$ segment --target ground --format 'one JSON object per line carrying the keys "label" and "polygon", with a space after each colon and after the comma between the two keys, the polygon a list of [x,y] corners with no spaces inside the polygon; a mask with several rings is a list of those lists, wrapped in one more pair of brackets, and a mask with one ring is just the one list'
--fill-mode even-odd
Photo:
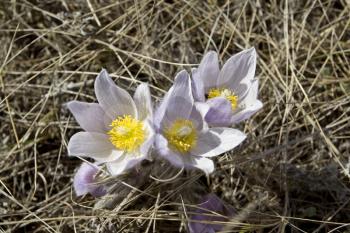
{"label": "ground", "polygon": [[[237,215],[226,224],[227,232],[349,232],[350,206],[349,172],[350,162],[350,60],[350,10],[348,1],[315,0],[297,1],[161,0],[126,0],[122,1],[102,0],[2,0],[0,6],[0,231],[7,232],[187,232],[187,215],[182,198],[182,186],[164,188],[154,180],[141,188],[154,193],[150,196],[123,188],[122,202],[110,209],[98,204],[102,200],[89,196],[77,198],[72,188],[72,178],[82,160],[67,156],[67,141],[80,128],[64,105],[74,99],[91,102],[96,101],[93,88],[94,79],[102,68],[107,69],[117,84],[133,93],[138,83],[149,82],[153,99],[157,103],[171,85],[176,73],[182,69],[189,70],[197,66],[205,52],[215,49],[220,55],[221,64],[234,54],[246,48],[255,47],[258,55],[256,76],[260,80],[259,97],[264,104],[264,108],[248,120],[237,126],[248,135],[247,140],[238,148],[215,159],[216,171],[207,178],[202,174],[187,174],[191,179],[187,186],[194,184],[214,193],[236,209]],[[196,193],[200,187],[186,188],[186,194]],[[170,190],[175,190],[173,196],[164,195]]]}

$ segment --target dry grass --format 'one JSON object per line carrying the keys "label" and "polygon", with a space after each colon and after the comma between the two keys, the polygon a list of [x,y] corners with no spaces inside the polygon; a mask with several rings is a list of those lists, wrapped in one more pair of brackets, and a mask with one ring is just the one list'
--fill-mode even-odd
{"label": "dry grass", "polygon": [[73,99],[94,102],[93,80],[103,66],[112,74],[117,83],[133,92],[138,82],[145,81],[151,83],[153,98],[157,101],[169,87],[176,72],[183,68],[189,69],[197,64],[208,49],[218,50],[223,61],[242,49],[254,46],[259,54],[257,75],[261,81],[260,94],[265,108],[240,127],[249,135],[245,143],[232,153],[219,157],[216,161],[217,169],[209,179],[194,175],[189,182],[201,182],[237,209],[239,213],[227,226],[227,232],[342,232],[349,231],[350,207],[350,139],[350,42],[350,4],[345,0],[267,1],[181,0],[123,0],[119,1],[105,0],[1,0],[0,6],[0,232],[186,232],[186,218],[180,193],[182,186],[176,188],[175,198],[171,199],[162,193],[165,189],[153,189],[154,194],[149,194],[150,186],[128,192],[128,197],[114,210],[92,210],[96,200],[90,197],[76,198],[72,190],[72,177],[81,160],[67,157],[66,145],[69,137],[80,129],[62,104]]}

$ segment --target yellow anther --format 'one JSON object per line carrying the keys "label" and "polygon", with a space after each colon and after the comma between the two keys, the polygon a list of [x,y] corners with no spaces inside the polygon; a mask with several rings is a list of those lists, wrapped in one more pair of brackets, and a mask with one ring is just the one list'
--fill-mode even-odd
{"label": "yellow anther", "polygon": [[165,133],[164,134],[171,148],[176,150],[181,153],[185,153],[189,151],[196,145],[197,141],[197,133],[192,121],[185,119],[179,119],[174,121],[170,127],[165,129]]}
{"label": "yellow anther", "polygon": [[235,110],[237,107],[238,98],[232,90],[224,88],[212,88],[211,90],[210,88],[208,95],[208,99],[218,97],[223,97],[227,99],[231,104],[232,110]]}
{"label": "yellow anther", "polygon": [[125,115],[114,120],[111,124],[112,129],[108,132],[109,138],[112,144],[119,150],[127,151],[128,152],[132,152],[138,149],[142,144],[145,140],[146,136],[146,132],[145,132],[143,123],[129,115]]}

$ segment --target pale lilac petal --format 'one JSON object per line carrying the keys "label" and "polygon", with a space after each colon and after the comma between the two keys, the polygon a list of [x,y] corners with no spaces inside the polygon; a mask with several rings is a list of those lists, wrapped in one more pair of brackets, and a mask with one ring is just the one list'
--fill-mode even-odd
{"label": "pale lilac petal", "polygon": [[114,146],[109,141],[108,135],[99,133],[85,132],[78,132],[71,137],[68,144],[68,155],[72,156],[91,157],[97,161],[102,162],[111,161],[117,159],[124,152],[116,150]]}
{"label": "pale lilac petal", "polygon": [[218,57],[217,53],[213,51],[209,51],[209,52],[205,54],[196,72],[196,75],[193,76],[194,83],[196,83],[196,84],[201,82],[204,88],[205,92],[208,92],[210,88],[212,88],[216,87],[217,80],[219,75],[219,64]]}
{"label": "pale lilac petal", "polygon": [[161,126],[161,122],[164,117],[169,101],[170,95],[171,97],[171,93],[173,90],[173,86],[172,86],[165,95],[163,99],[160,103],[158,107],[156,108],[153,119],[153,123],[156,131],[159,132]]}
{"label": "pale lilac petal", "polygon": [[254,79],[255,72],[256,66],[256,52],[254,48],[252,48],[243,51],[235,55],[228,60],[224,65],[219,75],[217,82],[217,87],[224,87],[232,89],[237,96],[241,97],[245,96],[247,91],[249,87],[249,82]]}
{"label": "pale lilac petal", "polygon": [[143,120],[147,118],[148,117],[152,118],[152,113],[153,109],[152,105],[151,98],[150,90],[148,84],[144,83],[141,83],[137,88],[134,95],[134,99],[135,103],[138,113],[138,118],[139,120]]}
{"label": "pale lilac petal", "polygon": [[[193,96],[196,102],[197,101],[204,102],[205,100],[205,92],[203,83],[200,79],[198,71],[196,68],[193,68],[191,72],[192,73],[192,77],[191,81],[192,89]],[[201,81],[198,81],[199,79]],[[196,79],[197,81],[195,81]]]}
{"label": "pale lilac petal", "polygon": [[191,112],[189,117],[187,118],[190,120],[194,123],[195,128],[197,131],[201,131],[203,129],[204,123],[204,118],[203,116],[198,109],[194,106],[192,109],[192,112]]}
{"label": "pale lilac petal", "polygon": [[152,127],[150,122],[149,121],[145,121],[144,123],[145,127],[146,130],[148,135],[146,140],[142,145],[140,149],[140,153],[144,155],[148,155],[150,152],[154,143],[155,137],[155,133]]}
{"label": "pale lilac petal", "polygon": [[[245,140],[246,136],[244,133],[236,129],[222,127],[222,128],[216,127],[218,128],[211,128],[211,133],[215,134],[219,139],[220,143],[219,145],[211,150],[204,153],[199,153],[196,155],[203,157],[213,157],[221,154],[231,150],[237,146]],[[209,142],[209,139],[205,140]]]}
{"label": "pale lilac petal", "polygon": [[222,97],[218,97],[207,100],[207,103],[210,107],[208,111],[205,116],[205,119],[210,126],[217,126],[215,127],[224,126],[231,126],[232,108],[230,101]]}
{"label": "pale lilac petal", "polygon": [[211,222],[215,221],[226,222],[230,218],[234,216],[235,212],[234,208],[225,203],[218,197],[214,194],[208,194],[203,198],[202,203],[197,206],[200,208],[195,209],[196,214],[191,217],[191,221],[189,224],[189,228],[191,233],[200,233],[217,232],[223,229],[223,224],[217,224],[203,223],[206,222]]}
{"label": "pale lilac petal", "polygon": [[191,113],[194,106],[194,102],[191,89],[191,85],[189,76],[187,72],[184,70],[177,75],[174,82],[173,89],[170,94],[168,102],[163,119],[161,124],[164,128],[164,126],[168,126],[177,119],[188,119]]}
{"label": "pale lilac petal", "polygon": [[98,101],[100,105],[103,109],[108,115],[111,119],[115,119],[118,117],[116,116],[129,115],[137,118],[137,113],[135,104],[132,98],[127,91],[117,86],[109,76],[106,70],[103,69],[98,76],[95,81],[95,93]]}
{"label": "pale lilac petal", "polygon": [[168,146],[168,142],[162,135],[158,134],[157,134],[155,139],[155,143],[156,151],[160,156],[167,160],[173,165],[177,167],[182,167],[184,166],[184,162],[181,156],[171,150]]}
{"label": "pale lilac petal", "polygon": [[76,173],[74,177],[73,183],[75,191],[78,197],[79,196],[84,195],[88,193],[89,193],[89,185],[94,182],[94,178],[98,171],[98,169],[92,165],[91,165],[87,163],[83,163],[79,168]]}
{"label": "pale lilac petal", "polygon": [[103,185],[94,184],[95,182],[95,177],[98,172],[98,168],[94,165],[84,162],[79,168],[74,176],[73,185],[77,196],[81,196],[90,193],[94,196],[97,197],[102,196],[106,194],[106,191]]}
{"label": "pale lilac petal", "polygon": [[89,103],[77,101],[72,101],[67,104],[68,108],[71,112],[76,120],[79,124],[85,131],[92,132],[96,132],[105,133],[108,129],[108,125],[105,124],[108,118],[102,108],[96,103]]}

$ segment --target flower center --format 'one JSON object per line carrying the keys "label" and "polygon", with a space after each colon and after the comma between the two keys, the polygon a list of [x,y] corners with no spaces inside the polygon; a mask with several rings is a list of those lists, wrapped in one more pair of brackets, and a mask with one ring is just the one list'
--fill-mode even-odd
{"label": "flower center", "polygon": [[223,97],[230,101],[232,109],[233,110],[237,108],[238,96],[236,96],[234,92],[232,90],[225,88],[212,88],[211,90],[210,88],[208,95],[208,99],[218,97]]}
{"label": "flower center", "polygon": [[117,118],[111,124],[112,130],[108,131],[109,139],[111,142],[117,149],[129,152],[132,152],[139,148],[145,140],[146,133],[143,127],[144,126],[142,122],[136,119],[129,115],[125,115]]}
{"label": "flower center", "polygon": [[196,144],[197,140],[197,133],[192,121],[185,119],[179,119],[174,121],[170,127],[165,129],[165,133],[164,134],[168,141],[171,148],[176,150],[181,153],[185,153],[192,149]]}

